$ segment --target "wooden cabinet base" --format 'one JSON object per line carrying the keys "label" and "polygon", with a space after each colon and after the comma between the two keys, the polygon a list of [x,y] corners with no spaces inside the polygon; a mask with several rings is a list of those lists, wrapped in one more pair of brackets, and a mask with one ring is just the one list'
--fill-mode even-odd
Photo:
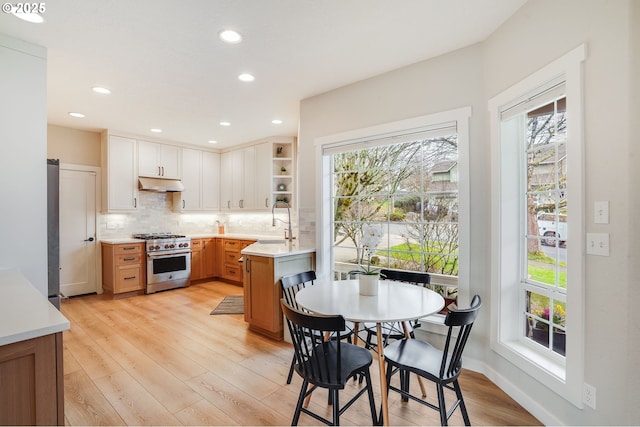
{"label": "wooden cabinet base", "polygon": [[283,317],[280,305],[282,294],[279,281],[282,276],[315,269],[315,253],[303,253],[274,258],[250,255],[244,255],[244,273],[245,321],[249,323],[250,330],[276,340],[282,340],[284,336]]}
{"label": "wooden cabinet base", "polygon": [[2,384],[0,391],[0,425],[64,425],[64,402],[62,333],[57,333],[2,346],[0,346],[0,377]]}
{"label": "wooden cabinet base", "polygon": [[253,332],[257,333],[272,339],[275,340],[282,341],[283,339],[283,329],[277,330],[278,331],[274,331],[267,329],[261,328],[255,325],[251,324],[249,324],[249,330]]}

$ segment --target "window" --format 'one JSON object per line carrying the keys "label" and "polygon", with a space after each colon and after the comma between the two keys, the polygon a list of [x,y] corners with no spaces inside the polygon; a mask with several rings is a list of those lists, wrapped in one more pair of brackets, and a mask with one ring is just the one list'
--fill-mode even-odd
{"label": "window", "polygon": [[584,360],[582,353],[584,334],[582,321],[584,292],[582,279],[584,267],[581,252],[584,244],[582,163],[583,156],[581,126],[581,64],[584,59],[583,45],[491,100],[489,106],[492,117],[492,146],[494,171],[492,192],[495,196],[492,211],[493,259],[492,320],[491,343],[494,350],[580,408]]}
{"label": "window", "polygon": [[[328,138],[330,143],[322,144],[323,168],[325,177],[323,210],[326,220],[323,236],[327,250],[326,268],[334,278],[346,278],[362,263],[365,253],[361,244],[363,229],[367,224],[383,229],[383,239],[371,256],[371,262],[375,267],[428,272],[432,275],[432,288],[445,298],[447,307],[454,308],[457,302],[461,275],[465,276],[467,249],[464,245],[467,233],[466,223],[467,189],[467,127],[468,115],[461,115],[458,110],[455,114],[427,117],[392,124],[393,130],[389,132],[389,126],[361,130],[355,139],[350,133]],[[446,116],[450,120],[438,122]]]}
{"label": "window", "polygon": [[[526,128],[524,136],[511,142],[524,144],[524,152],[520,159],[526,176],[522,191],[524,195],[522,210],[524,214],[523,223],[527,224],[527,231],[521,239],[522,253],[526,256],[522,263],[527,266],[521,281],[525,311],[523,322],[526,338],[559,355],[566,356],[566,309],[567,277],[566,273],[567,215],[569,208],[567,201],[567,156],[566,151],[568,119],[566,112],[566,95],[547,94],[540,97],[541,106],[531,108],[506,120],[524,120]],[[553,92],[564,92],[564,84],[560,84]]]}

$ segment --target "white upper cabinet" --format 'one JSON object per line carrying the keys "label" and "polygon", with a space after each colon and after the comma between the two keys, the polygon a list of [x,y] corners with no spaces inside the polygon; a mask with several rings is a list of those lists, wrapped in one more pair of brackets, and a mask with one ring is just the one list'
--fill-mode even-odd
{"label": "white upper cabinet", "polygon": [[115,212],[136,211],[138,204],[138,174],[137,176],[136,140],[118,136],[104,134],[102,141],[102,167],[104,176],[103,181],[103,209],[107,212]]}
{"label": "white upper cabinet", "polygon": [[240,202],[244,184],[243,176],[244,172],[244,156],[242,150],[235,150],[222,154],[220,159],[221,163],[220,167],[221,171],[220,178],[220,205],[221,210],[236,210],[240,209]]}
{"label": "white upper cabinet", "polygon": [[272,154],[272,143],[264,143],[255,146],[255,157],[256,161],[254,171],[255,169],[255,175],[254,179],[255,185],[255,210],[270,210],[274,200],[273,199],[271,189],[272,164],[271,160]]}
{"label": "white upper cabinet", "polygon": [[176,179],[180,179],[180,148],[176,146],[140,140],[138,142],[138,170],[139,176],[161,178]]}
{"label": "white upper cabinet", "polygon": [[290,140],[282,143],[266,142],[225,153],[221,155],[220,197],[222,210],[269,211],[277,199],[287,202],[292,205],[294,192],[294,144]]}
{"label": "white upper cabinet", "polygon": [[220,206],[220,156],[218,153],[206,152],[202,152],[202,206],[204,210],[219,210]]}
{"label": "white upper cabinet", "polygon": [[174,210],[179,212],[198,211],[215,211],[219,210],[219,186],[220,164],[220,155],[216,153],[206,152],[198,150],[182,148],[182,181],[185,189],[181,192],[174,193]]}

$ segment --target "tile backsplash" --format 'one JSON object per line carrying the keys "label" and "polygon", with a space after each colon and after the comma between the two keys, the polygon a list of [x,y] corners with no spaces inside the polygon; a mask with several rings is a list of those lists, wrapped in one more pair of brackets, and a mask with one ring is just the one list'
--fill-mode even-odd
{"label": "tile backsplash", "polygon": [[[98,239],[121,238],[129,237],[135,233],[168,232],[188,235],[211,234],[217,234],[219,224],[225,226],[225,233],[274,236],[283,237],[287,225],[280,221],[276,221],[276,227],[272,227],[272,212],[244,213],[178,213],[173,211],[173,197],[171,193],[139,191],[138,211],[132,213],[120,214],[103,214],[99,216],[98,231]],[[286,222],[288,218],[286,211],[278,209],[275,217]],[[296,224],[296,213],[291,211],[294,233],[297,237]]]}

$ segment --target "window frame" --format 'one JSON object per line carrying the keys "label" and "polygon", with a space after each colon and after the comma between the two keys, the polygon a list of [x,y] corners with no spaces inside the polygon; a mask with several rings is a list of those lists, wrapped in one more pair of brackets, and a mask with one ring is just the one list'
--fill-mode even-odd
{"label": "window frame", "polygon": [[[469,304],[470,225],[469,204],[469,119],[471,115],[471,107],[461,108],[373,126],[316,138],[315,142],[317,165],[319,172],[317,176],[317,184],[318,192],[317,203],[319,215],[316,228],[316,240],[317,244],[316,263],[319,278],[329,281],[333,265],[332,250],[333,244],[332,233],[324,232],[331,229],[332,170],[331,147],[340,146],[358,148],[366,140],[379,141],[399,133],[407,133],[414,129],[437,129],[454,121],[457,128],[458,148],[458,166],[459,172],[458,195],[459,259],[458,277],[456,283],[451,283],[446,277],[442,284],[458,287],[458,303],[464,306]],[[434,315],[434,323],[442,323],[442,319]]]}
{"label": "window frame", "polygon": [[[586,45],[581,45],[489,100],[492,167],[492,234],[491,289],[491,348],[516,366],[578,407],[582,408],[582,387],[584,379],[584,277],[585,217],[583,108],[582,65],[586,57]],[[521,148],[502,143],[503,124],[501,114],[513,106],[523,102],[548,88],[559,80],[564,80],[567,99],[568,128],[567,159],[567,184],[570,191],[567,196],[567,202],[571,212],[567,226],[570,230],[571,242],[567,249],[567,275],[572,283],[567,286],[567,311],[566,328],[571,331],[567,335],[566,358],[545,354],[522,340],[522,330],[521,267],[524,257],[521,250],[522,219],[520,215],[522,198],[521,173],[515,165],[525,151]]]}

